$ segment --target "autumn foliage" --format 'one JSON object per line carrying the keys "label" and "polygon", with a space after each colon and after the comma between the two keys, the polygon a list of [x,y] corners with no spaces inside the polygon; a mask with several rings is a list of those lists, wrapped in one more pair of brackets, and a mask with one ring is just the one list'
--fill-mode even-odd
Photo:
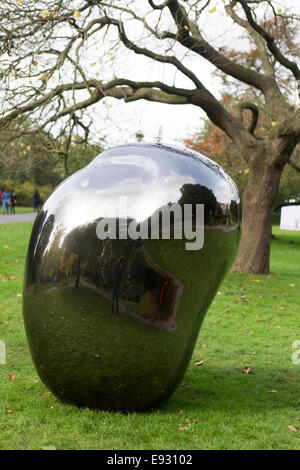
{"label": "autumn foliage", "polygon": [[[224,168],[233,179],[237,185],[242,196],[248,177],[249,169],[246,162],[231,139],[218,127],[209,120],[205,119],[201,130],[189,138],[184,140],[184,144],[188,147],[212,159]],[[277,200],[276,207],[292,199],[300,200],[300,187],[299,174],[291,166],[287,165],[283,171]],[[257,137],[263,138],[270,133],[277,123],[264,111],[262,106],[259,103],[261,111],[255,133]],[[228,93],[224,93],[222,103],[231,114],[235,114],[237,107],[239,101],[232,95]],[[249,124],[251,119],[251,113],[246,110],[243,113],[243,121],[246,128]],[[295,159],[299,158],[300,148],[299,144],[294,153]],[[247,92],[243,94],[242,100],[248,100]],[[252,101],[255,96],[251,96]],[[250,89],[250,94],[253,94]]]}

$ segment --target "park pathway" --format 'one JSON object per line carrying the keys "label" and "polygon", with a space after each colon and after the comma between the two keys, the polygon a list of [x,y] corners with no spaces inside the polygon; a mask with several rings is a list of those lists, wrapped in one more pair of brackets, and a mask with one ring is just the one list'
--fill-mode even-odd
{"label": "park pathway", "polygon": [[14,223],[19,222],[31,222],[35,220],[37,213],[31,212],[33,213],[16,214],[2,215],[1,213],[0,218],[0,224]]}

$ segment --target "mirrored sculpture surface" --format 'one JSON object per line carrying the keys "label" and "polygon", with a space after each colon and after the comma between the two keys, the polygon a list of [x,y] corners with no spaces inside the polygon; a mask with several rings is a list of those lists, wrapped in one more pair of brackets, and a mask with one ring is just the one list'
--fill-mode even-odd
{"label": "mirrored sculpture surface", "polygon": [[[33,361],[42,380],[62,401],[92,408],[130,411],[147,409],[157,406],[173,393],[180,382],[189,363],[203,318],[225,274],[230,268],[236,255],[240,236],[240,203],[237,188],[225,171],[210,159],[186,149],[158,144],[132,144],[114,148],[99,155],[90,164],[67,179],[53,192],[39,213],[34,224],[27,254],[23,309],[24,321]],[[192,206],[191,218],[195,224],[195,204],[204,204],[204,242],[201,249],[187,249],[186,237],[175,237],[176,224],[170,210],[170,239],[162,238],[161,231],[149,237],[125,237],[120,228],[128,230],[129,223],[134,220],[138,229],[148,223],[153,215],[160,221],[165,210],[186,205]],[[99,223],[106,218],[109,238],[99,239]],[[116,239],[110,236],[110,222],[114,222],[117,229]]]}

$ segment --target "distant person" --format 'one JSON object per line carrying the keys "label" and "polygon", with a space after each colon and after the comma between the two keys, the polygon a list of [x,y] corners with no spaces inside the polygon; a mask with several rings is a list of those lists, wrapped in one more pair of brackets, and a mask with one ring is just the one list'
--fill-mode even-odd
{"label": "distant person", "polygon": [[38,210],[38,209],[42,202],[42,199],[41,198],[38,190],[36,190],[33,196],[33,204],[34,210]]}
{"label": "distant person", "polygon": [[9,212],[9,208],[10,194],[7,189],[4,189],[4,191],[2,195],[3,210],[3,214],[8,214]]}
{"label": "distant person", "polygon": [[2,204],[2,192],[0,188],[0,207]]}
{"label": "distant person", "polygon": [[113,275],[113,283],[112,304],[112,313],[114,313],[114,307],[116,307],[116,313],[119,313],[119,303],[118,303],[120,292],[121,277],[122,277],[123,264],[124,256],[121,256],[121,257],[115,267]]}
{"label": "distant person", "polygon": [[129,290],[132,280],[130,275],[129,274],[125,285],[125,286],[124,290],[126,302],[126,314],[128,311],[128,296]]}
{"label": "distant person", "polygon": [[16,194],[14,190],[12,190],[10,194],[10,204],[9,209],[10,207],[10,212],[11,214],[15,214],[16,198]]}

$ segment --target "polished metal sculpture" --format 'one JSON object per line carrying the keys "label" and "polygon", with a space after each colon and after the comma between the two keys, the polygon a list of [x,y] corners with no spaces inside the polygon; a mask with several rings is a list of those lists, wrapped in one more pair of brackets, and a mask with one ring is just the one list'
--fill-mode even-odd
{"label": "polished metal sculpture", "polygon": [[[224,170],[211,160],[191,150],[159,144],[133,144],[116,147],[100,154],[87,166],[65,180],[51,195],[39,213],[33,227],[27,255],[23,310],[25,327],[33,360],[41,379],[55,395],[65,402],[93,408],[128,411],[154,408],[172,394],[182,379],[190,360],[204,316],[225,274],[230,268],[236,255],[240,236],[240,200],[235,184]],[[195,240],[191,242],[191,233],[185,230],[185,222],[190,223]],[[150,231],[149,220],[155,224],[155,230]]]}

